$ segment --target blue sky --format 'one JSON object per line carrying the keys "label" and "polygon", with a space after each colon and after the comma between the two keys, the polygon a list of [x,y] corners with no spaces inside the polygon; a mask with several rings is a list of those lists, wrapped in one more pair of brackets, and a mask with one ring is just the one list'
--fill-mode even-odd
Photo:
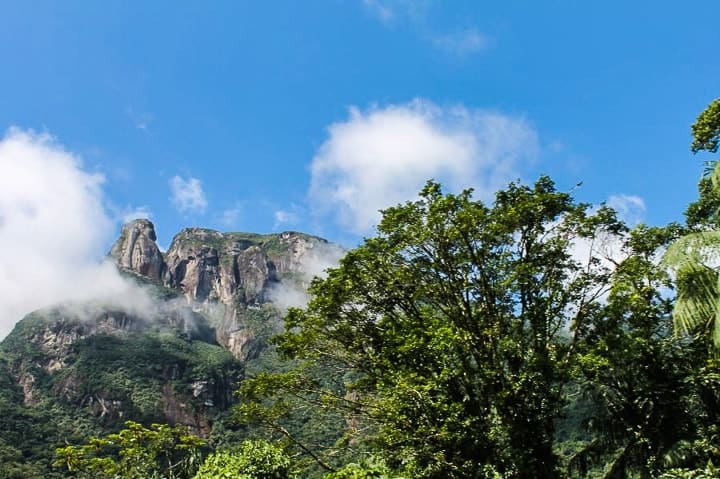
{"label": "blue sky", "polygon": [[[689,154],[689,125],[710,101],[720,95],[720,63],[718,59],[720,2],[623,1],[581,2],[568,0],[486,2],[445,0],[167,1],[7,1],[0,1],[0,130],[21,132],[25,142],[45,144],[73,155],[75,168],[99,180],[91,201],[103,202],[98,222],[109,232],[98,241],[106,249],[124,217],[149,215],[155,223],[161,246],[167,246],[175,233],[185,226],[203,226],[229,231],[307,231],[350,246],[371,232],[377,208],[410,198],[430,175],[455,189],[473,185],[484,199],[508,180],[550,174],[564,191],[583,181],[575,197],[590,202],[608,201],[626,211],[630,220],[659,224],[682,219],[682,211],[695,196],[702,160]],[[72,224],[71,209],[59,217]],[[2,162],[20,161],[6,154]]]}

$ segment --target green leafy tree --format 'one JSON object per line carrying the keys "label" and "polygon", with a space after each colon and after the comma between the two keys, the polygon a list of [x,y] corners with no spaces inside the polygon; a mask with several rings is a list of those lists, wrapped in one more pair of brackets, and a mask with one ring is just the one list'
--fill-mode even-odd
{"label": "green leafy tree", "polygon": [[404,479],[403,476],[398,475],[389,469],[385,463],[371,458],[370,460],[361,461],[360,463],[352,463],[348,464],[339,470],[325,475],[322,479]]}
{"label": "green leafy tree", "polygon": [[718,255],[720,251],[720,232],[717,214],[720,203],[720,163],[712,171],[709,177],[701,180],[700,187],[701,198],[688,209],[688,219],[690,224],[684,234],[674,241],[668,248],[663,258],[663,264],[674,274],[677,291],[677,298],[673,311],[674,326],[677,333],[697,336],[701,341],[706,341],[709,348],[720,349],[720,276],[717,265]]}
{"label": "green leafy tree", "polygon": [[716,468],[710,461],[704,468],[698,469],[689,469],[677,468],[669,470],[661,475],[659,479],[714,479],[720,476],[720,469]]}
{"label": "green leafy tree", "polygon": [[714,99],[708,106],[698,117],[696,121],[691,127],[692,131],[693,139],[691,146],[691,150],[694,154],[700,151],[707,151],[713,153],[717,152],[720,139],[720,99]]}
{"label": "green leafy tree", "polygon": [[639,477],[644,478],[656,477],[682,442],[694,438],[694,412],[691,407],[692,387],[689,380],[696,356],[691,342],[673,335],[670,317],[673,302],[660,293],[670,287],[669,276],[657,263],[658,251],[675,238],[678,227],[654,228],[640,226],[626,236],[624,241],[625,259],[618,263],[613,273],[612,287],[606,303],[583,332],[582,353],[576,364],[581,383],[596,404],[596,413],[589,422],[594,438],[570,461],[571,471],[579,476],[587,473],[593,468],[605,478]]}
{"label": "green leafy tree", "polygon": [[88,478],[131,479],[143,478],[152,479],[186,479],[191,478],[197,468],[200,457],[200,449],[206,444],[203,440],[189,433],[186,428],[181,426],[173,427],[161,424],[154,424],[147,428],[132,421],[126,421],[126,428],[115,434],[111,434],[103,438],[93,438],[86,444],[79,446],[70,445],[57,449],[55,466],[65,468],[76,477]]}
{"label": "green leafy tree", "polygon": [[295,477],[291,470],[291,461],[281,448],[264,441],[256,440],[243,442],[236,450],[219,451],[209,455],[200,467],[193,479],[220,479],[224,478],[241,479],[291,479]]}
{"label": "green leafy tree", "polygon": [[[590,216],[585,205],[575,203],[569,194],[558,192],[550,179],[542,176],[533,187],[513,184],[497,194],[492,207],[473,199],[469,190],[457,195],[443,194],[439,185],[430,181],[417,200],[385,210],[376,236],[348,254],[326,279],[315,280],[310,289],[313,298],[306,310],[292,309],[286,319],[286,332],[276,340],[282,353],[299,361],[323,361],[347,372],[344,391],[323,390],[315,397],[319,405],[343,409],[350,431],[360,431],[391,467],[415,478],[524,477],[558,477],[558,461],[553,449],[554,422],[562,403],[561,388],[578,340],[566,331],[579,331],[597,306],[596,300],[607,283],[609,272],[596,257],[581,265],[570,253],[575,240],[599,241],[624,230],[607,208]],[[287,373],[285,377],[264,375],[245,382],[240,388],[241,414],[248,420],[259,416],[277,422],[287,410],[287,395],[313,387],[300,376]],[[361,447],[361,440],[347,439],[350,447]],[[280,389],[283,393],[267,399]]]}
{"label": "green leafy tree", "polygon": [[[699,186],[699,198],[686,210],[687,224],[686,229],[669,247],[663,258],[663,264],[674,276],[677,296],[672,313],[674,329],[677,335],[686,341],[686,346],[701,352],[693,359],[691,372],[686,376],[686,382],[692,387],[687,401],[694,418],[695,434],[692,439],[679,445],[675,455],[692,466],[688,469],[674,471],[679,475],[670,477],[706,477],[720,459],[720,364],[717,357],[720,352],[720,271],[718,260],[720,256],[720,163],[716,160],[709,162]],[[704,152],[717,153],[720,136],[720,99],[716,99],[701,113],[692,127],[693,140],[691,146],[692,153]]]}
{"label": "green leafy tree", "polygon": [[[699,184],[700,199],[688,207],[686,214],[689,229],[671,245],[663,259],[664,264],[675,273],[678,295],[673,314],[675,328],[678,333],[696,335],[708,342],[709,347],[716,350],[720,349],[720,277],[717,265],[720,250],[720,163],[711,162]],[[691,146],[693,153],[704,151],[713,153],[717,152],[720,138],[720,99],[715,99],[700,115],[692,127],[693,140]]]}

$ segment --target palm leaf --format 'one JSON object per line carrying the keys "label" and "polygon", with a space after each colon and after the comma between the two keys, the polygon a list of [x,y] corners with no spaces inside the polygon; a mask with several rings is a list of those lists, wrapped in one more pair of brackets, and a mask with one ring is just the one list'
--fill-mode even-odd
{"label": "palm leaf", "polygon": [[720,278],[717,267],[720,262],[720,231],[706,230],[685,235],[674,242],[663,256],[661,263],[674,274],[677,286],[678,294],[673,312],[673,321],[676,332],[686,334],[700,333],[709,336],[715,348],[720,349]]}
{"label": "palm leaf", "polygon": [[718,188],[718,179],[720,179],[720,168],[718,168],[719,163],[718,160],[709,160],[704,163],[703,177],[707,177],[711,178],[712,183],[715,188]]}
{"label": "palm leaf", "polygon": [[672,271],[676,271],[686,265],[697,265],[712,266],[717,263],[720,258],[720,230],[705,230],[687,234],[677,239],[669,246],[660,263]]}

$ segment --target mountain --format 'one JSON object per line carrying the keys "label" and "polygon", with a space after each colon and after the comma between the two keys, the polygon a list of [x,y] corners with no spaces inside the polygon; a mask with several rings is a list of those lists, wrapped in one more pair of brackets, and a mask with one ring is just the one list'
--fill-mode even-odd
{"label": "mountain", "polygon": [[64,304],[31,313],[20,321],[0,345],[0,431],[0,470],[8,477],[54,477],[49,466],[55,447],[69,441],[74,443],[115,430],[126,420],[187,425],[193,432],[213,440],[237,428],[228,419],[233,392],[248,367],[256,369],[268,364],[268,338],[280,329],[283,309],[306,301],[305,289],[313,275],[332,265],[343,253],[342,249],[321,238],[295,232],[274,234],[226,233],[200,228],[186,228],[176,235],[166,253],[157,246],[154,226],[149,220],[137,220],[123,226],[120,236],[110,250],[109,257],[144,300],[137,305],[92,303]]}
{"label": "mountain", "polygon": [[216,340],[240,360],[254,357],[262,347],[252,324],[267,319],[261,312],[265,304],[277,304],[281,309],[288,305],[301,305],[304,292],[312,276],[333,265],[343,254],[342,248],[318,237],[295,232],[286,232],[278,234],[226,233],[200,228],[186,228],[174,237],[167,252],[163,254],[158,247],[153,224],[147,220],[137,220],[123,226],[120,237],[110,251],[110,255],[122,269],[155,281],[167,288],[181,293],[189,303],[200,309],[215,320]]}

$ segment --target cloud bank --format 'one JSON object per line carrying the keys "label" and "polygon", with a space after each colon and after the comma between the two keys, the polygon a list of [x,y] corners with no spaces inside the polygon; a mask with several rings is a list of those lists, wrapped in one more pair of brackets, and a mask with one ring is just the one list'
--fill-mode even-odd
{"label": "cloud bank", "polygon": [[329,125],[329,135],[312,160],[309,196],[313,214],[319,217],[331,216],[338,224],[356,234],[370,233],[379,220],[378,210],[414,198],[427,180],[433,178],[452,190],[474,187],[479,198],[488,199],[498,189],[517,176],[521,166],[534,160],[538,150],[537,132],[524,118],[491,111],[470,109],[463,106],[442,108],[426,100],[418,99],[406,104],[372,107],[364,111],[351,107],[348,120]]}
{"label": "cloud bank", "polygon": [[114,224],[106,212],[102,187],[104,180],[102,175],[85,171],[79,159],[67,151],[48,135],[11,129],[0,141],[0,229],[0,338],[5,336],[17,321],[31,311],[62,302],[79,302],[91,300],[112,304],[132,312],[142,311],[150,305],[149,300],[141,289],[122,279],[112,264],[101,262],[108,241],[114,233]]}

